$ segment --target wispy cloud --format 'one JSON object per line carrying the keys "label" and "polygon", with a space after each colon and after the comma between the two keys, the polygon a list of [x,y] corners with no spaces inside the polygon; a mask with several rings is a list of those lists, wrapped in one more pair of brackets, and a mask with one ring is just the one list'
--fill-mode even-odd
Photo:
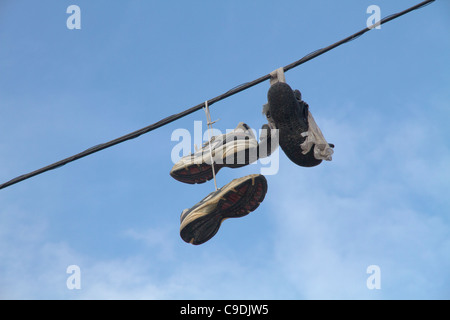
{"label": "wispy cloud", "polygon": [[[371,122],[363,120],[352,127],[325,119],[331,137],[337,138],[335,161],[317,169],[294,168],[276,178],[272,186],[271,207],[278,213],[274,217],[277,235],[276,247],[280,266],[306,298],[448,298],[450,281],[447,270],[450,266],[450,223],[435,204],[448,201],[442,192],[449,189],[450,173],[446,167],[450,154],[439,131],[431,122],[408,118],[398,122],[384,121],[383,126],[378,127],[376,118]],[[373,291],[366,288],[366,268],[372,264],[380,265],[382,273],[382,289]],[[430,146],[430,135],[435,138]]]}
{"label": "wispy cloud", "polygon": [[[238,260],[235,251],[224,248],[218,252],[216,247],[199,247],[189,246],[173,235],[171,228],[156,228],[141,230],[126,229],[117,237],[134,241],[139,250],[112,258],[93,256],[84,251],[76,250],[69,244],[52,240],[48,237],[49,227],[43,218],[29,219],[27,214],[10,210],[2,212],[2,219],[5,223],[0,230],[0,271],[0,299],[193,299],[269,297],[275,292],[273,280],[264,280],[267,269],[274,266],[270,263],[255,269],[254,262]],[[66,272],[67,267],[73,264],[79,265],[81,272],[81,290],[69,290],[65,284],[69,276]]]}

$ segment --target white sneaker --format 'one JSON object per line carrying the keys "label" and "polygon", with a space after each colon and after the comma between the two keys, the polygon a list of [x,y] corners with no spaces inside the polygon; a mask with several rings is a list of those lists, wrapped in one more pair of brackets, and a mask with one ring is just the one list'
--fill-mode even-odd
{"label": "white sneaker", "polygon": [[229,218],[237,218],[245,216],[256,209],[264,199],[267,192],[267,180],[263,175],[257,174],[253,174],[241,178],[235,179],[218,190],[211,193],[202,200],[192,207],[183,211],[180,217],[180,236],[185,242],[197,245],[204,243],[213,237],[218,231],[223,221]]}
{"label": "white sneaker", "polygon": [[234,130],[226,134],[212,137],[210,141],[206,142],[202,147],[194,153],[183,157],[174,165],[169,174],[177,180],[185,183],[194,184],[203,183],[213,179],[212,164],[211,158],[213,161],[214,169],[216,173],[223,167],[238,168],[254,162],[258,159],[258,143],[251,129],[247,124],[240,122]]}

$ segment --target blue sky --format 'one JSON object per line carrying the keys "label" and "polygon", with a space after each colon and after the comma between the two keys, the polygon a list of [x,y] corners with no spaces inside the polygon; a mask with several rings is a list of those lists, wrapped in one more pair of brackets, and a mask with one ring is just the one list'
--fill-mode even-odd
{"label": "blue sky", "polygon": [[[450,2],[439,0],[427,7],[413,12],[286,73],[287,83],[301,90],[326,138],[336,146],[332,161],[313,168],[297,167],[280,150],[278,174],[268,176],[268,194],[258,209],[242,219],[228,219],[214,238],[200,246],[187,245],[179,236],[179,217],[182,210],[192,206],[214,189],[213,182],[191,186],[170,178],[172,131],[182,128],[193,132],[194,121],[202,121],[207,130],[202,110],[150,133],[0,191],[0,299],[450,299],[450,168],[450,128],[450,66],[449,53]],[[420,1],[355,0],[337,1],[109,1],[17,1],[1,0],[0,7],[0,171],[1,183],[8,180],[143,127],[216,96],[240,84],[259,77],[366,27],[368,5],[379,5],[383,17],[410,7]],[[264,83],[211,106],[212,119],[221,119],[214,126],[224,132],[242,121],[257,130],[265,122],[261,112],[270,84]],[[261,163],[242,168],[221,170],[216,179],[219,187],[238,177],[261,172]],[[81,31],[66,28],[67,6],[74,4],[81,8]],[[81,272],[81,290],[69,290],[66,285],[68,265],[79,265]],[[380,266],[381,289],[369,290],[366,285],[369,265]]]}

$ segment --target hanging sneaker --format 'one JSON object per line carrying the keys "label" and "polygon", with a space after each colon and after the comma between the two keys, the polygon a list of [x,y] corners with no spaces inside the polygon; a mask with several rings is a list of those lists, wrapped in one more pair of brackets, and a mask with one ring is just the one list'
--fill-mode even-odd
{"label": "hanging sneaker", "polygon": [[234,130],[226,134],[212,137],[210,141],[206,142],[202,147],[194,153],[183,157],[174,165],[169,174],[177,180],[185,183],[194,184],[205,183],[213,178],[211,157],[213,159],[214,169],[216,173],[223,167],[238,168],[254,162],[258,159],[258,143],[250,127],[241,121]]}
{"label": "hanging sneaker", "polygon": [[226,185],[210,194],[191,208],[183,211],[180,218],[180,236],[185,242],[197,245],[201,244],[211,239],[218,231],[222,223],[225,219],[242,217],[255,210],[264,199],[267,191],[267,182],[265,176],[258,174],[253,174],[241,178],[235,179]]}
{"label": "hanging sneaker", "polygon": [[297,90],[293,91],[289,85],[283,82],[278,82],[271,85],[268,94],[268,105],[264,108],[270,126],[275,127],[279,130],[279,145],[288,158],[299,166],[308,167],[318,166],[323,160],[331,160],[334,145],[327,143],[315,122],[309,110],[308,104],[301,99],[301,93]]}

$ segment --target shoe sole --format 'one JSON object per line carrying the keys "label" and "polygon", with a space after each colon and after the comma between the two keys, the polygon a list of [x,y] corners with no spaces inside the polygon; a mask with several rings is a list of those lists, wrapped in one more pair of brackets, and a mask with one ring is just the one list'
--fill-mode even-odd
{"label": "shoe sole", "polygon": [[[198,163],[194,159],[193,163],[189,163],[176,168],[176,164],[169,174],[178,181],[190,184],[200,184],[209,181],[213,178],[212,166],[206,162]],[[221,163],[214,163],[214,170],[216,175],[220,169],[224,167],[235,168],[239,168],[247,165],[252,162],[256,161],[256,157],[250,161],[250,148],[247,147],[248,144],[239,142],[230,148],[236,148],[238,150],[233,150],[234,155],[232,164],[225,163],[230,149],[225,147],[227,149],[223,154]],[[245,159],[245,163],[238,164],[238,160]],[[208,155],[202,157],[210,161]],[[242,152],[245,152],[244,157],[242,157]],[[257,146],[252,146],[256,150],[257,150]],[[255,156],[257,153],[255,150]]]}
{"label": "shoe sole", "polygon": [[306,132],[308,128],[307,122],[302,119],[303,117],[300,113],[300,106],[298,101],[295,96],[293,91],[289,85],[285,83],[278,82],[270,87],[268,92],[269,110],[271,116],[279,132],[279,144],[285,154],[291,161],[300,166],[307,167],[311,167],[319,165],[322,161],[315,158],[313,147],[307,154],[303,154],[303,151],[300,145],[305,141],[306,137],[301,136],[301,133]]}
{"label": "shoe sole", "polygon": [[204,243],[213,237],[218,231],[223,221],[229,218],[237,218],[245,216],[256,209],[264,199],[267,191],[267,179],[262,175],[258,174],[255,174],[234,180],[227,185],[223,187],[219,194],[198,207],[188,214],[182,222],[180,228],[180,236],[185,242],[197,245]]}

